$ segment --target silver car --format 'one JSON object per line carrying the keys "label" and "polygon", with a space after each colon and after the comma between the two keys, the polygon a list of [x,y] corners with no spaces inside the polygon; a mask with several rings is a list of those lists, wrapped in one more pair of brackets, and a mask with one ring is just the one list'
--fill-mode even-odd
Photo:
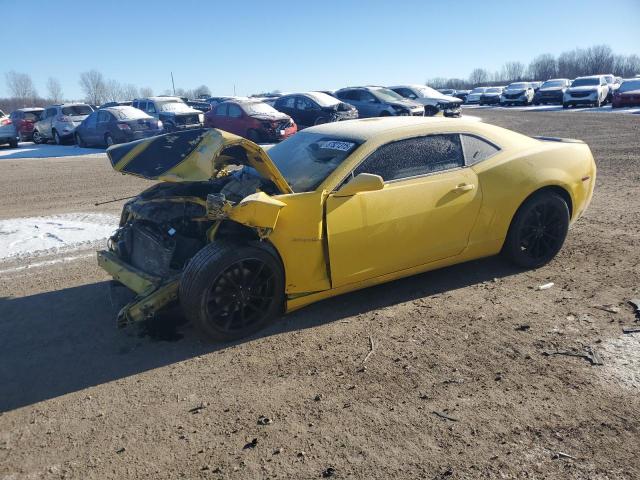
{"label": "silver car", "polygon": [[73,104],[65,104],[48,106],[43,113],[40,120],[35,124],[33,134],[33,140],[35,144],[45,143],[49,140],[52,140],[59,145],[65,142],[73,140],[76,127],[80,125],[85,118],[95,110],[90,105],[79,103]]}
{"label": "silver car", "polygon": [[18,137],[17,132],[15,126],[9,117],[7,116],[0,109],[0,145],[9,144],[10,147],[15,148],[18,146]]}

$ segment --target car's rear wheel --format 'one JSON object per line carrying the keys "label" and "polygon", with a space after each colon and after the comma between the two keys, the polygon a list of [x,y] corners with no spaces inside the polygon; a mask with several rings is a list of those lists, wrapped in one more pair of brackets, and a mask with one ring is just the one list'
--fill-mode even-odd
{"label": "car's rear wheel", "polygon": [[284,300],[284,273],[280,261],[265,249],[247,245],[240,245],[223,242],[214,242],[204,247],[190,261],[182,274],[179,293],[181,307],[187,318],[210,339],[216,341],[232,341],[252,334],[265,327],[281,314]]}
{"label": "car's rear wheel", "polygon": [[16,138],[13,139],[9,141],[9,146],[12,148],[17,148],[18,146],[18,139]]}
{"label": "car's rear wheel", "polygon": [[79,133],[76,133],[75,136],[75,141],[77,146],[83,148],[87,145],[85,143],[84,141]]}
{"label": "car's rear wheel", "polygon": [[43,140],[39,131],[35,130],[34,131],[32,137],[33,142],[36,144],[40,144],[44,141]]}
{"label": "car's rear wheel", "polygon": [[548,191],[543,191],[533,195],[521,205],[511,223],[503,249],[503,253],[514,263],[524,268],[537,268],[544,265],[554,258],[561,248],[566,238],[570,219],[569,208],[566,201],[557,193]]}
{"label": "car's rear wheel", "polygon": [[106,133],[104,138],[105,144],[107,147],[107,148],[115,144],[115,142],[111,134],[110,133]]}
{"label": "car's rear wheel", "polygon": [[425,107],[425,116],[434,116],[438,113],[438,109],[430,105],[429,105]]}

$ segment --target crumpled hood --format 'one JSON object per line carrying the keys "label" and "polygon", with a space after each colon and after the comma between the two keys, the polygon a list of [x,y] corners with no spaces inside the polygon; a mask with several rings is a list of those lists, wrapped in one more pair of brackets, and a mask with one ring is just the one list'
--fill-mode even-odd
{"label": "crumpled hood", "polygon": [[273,182],[281,193],[292,193],[291,188],[267,154],[261,147],[246,139],[222,130],[214,129],[191,129],[112,146],[107,149],[107,154],[114,169],[119,172],[153,180],[180,182],[207,181],[215,177],[226,165],[245,165],[253,167],[262,177]]}
{"label": "crumpled hood", "polygon": [[262,121],[277,121],[288,120],[291,118],[287,114],[280,112],[276,112],[269,114],[257,114],[249,115],[253,118]]}

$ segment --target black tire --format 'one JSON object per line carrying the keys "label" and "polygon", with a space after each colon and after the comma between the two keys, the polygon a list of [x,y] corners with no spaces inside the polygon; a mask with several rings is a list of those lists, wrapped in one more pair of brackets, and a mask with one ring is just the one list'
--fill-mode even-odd
{"label": "black tire", "polygon": [[111,134],[110,133],[106,133],[104,139],[105,144],[107,148],[108,148],[116,143],[115,142]]}
{"label": "black tire", "polygon": [[213,341],[224,342],[236,340],[252,334],[264,328],[282,313],[284,301],[284,272],[280,261],[264,248],[220,241],[216,241],[207,245],[192,258],[184,270],[180,282],[179,296],[182,309],[186,317],[205,335]]}
{"label": "black tire", "polygon": [[389,112],[385,110],[384,112],[383,110],[379,116],[382,117],[386,117],[390,116],[390,113]]}
{"label": "black tire", "polygon": [[566,103],[563,103],[562,105],[563,109],[568,109],[570,105]]}
{"label": "black tire", "polygon": [[16,138],[13,139],[9,141],[9,146],[12,148],[17,148],[18,146],[18,139]]}
{"label": "black tire", "polygon": [[82,148],[86,147],[86,144],[82,138],[79,133],[75,133],[75,141],[77,146]]}
{"label": "black tire", "polygon": [[533,195],[521,205],[511,223],[503,249],[503,254],[511,261],[520,267],[531,268],[537,268],[543,266],[554,258],[561,248],[567,235],[570,217],[569,209],[565,200],[555,192],[542,191]]}
{"label": "black tire", "polygon": [[174,131],[175,129],[175,125],[169,122],[165,122],[167,123],[164,123],[164,128],[163,126],[164,133],[170,133]]}
{"label": "black tire", "polygon": [[35,144],[39,144],[43,143],[43,140],[39,131],[35,130],[34,131],[32,135],[32,139]]}
{"label": "black tire", "polygon": [[438,109],[430,105],[429,105],[425,107],[425,116],[434,116],[438,113]]}
{"label": "black tire", "polygon": [[53,130],[53,139],[55,144],[58,145],[62,145],[62,143],[63,143],[61,138],[56,130]]}
{"label": "black tire", "polygon": [[247,138],[251,141],[255,143],[259,143],[261,141],[261,137],[260,133],[256,130],[255,129],[251,129],[247,131]]}

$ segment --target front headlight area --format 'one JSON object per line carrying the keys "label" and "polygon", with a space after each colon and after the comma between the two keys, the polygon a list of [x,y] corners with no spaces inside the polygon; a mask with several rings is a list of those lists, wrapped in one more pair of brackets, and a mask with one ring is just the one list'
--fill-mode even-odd
{"label": "front headlight area", "polygon": [[402,106],[396,105],[392,105],[392,107],[396,115],[401,116],[409,116],[411,111],[407,108]]}

